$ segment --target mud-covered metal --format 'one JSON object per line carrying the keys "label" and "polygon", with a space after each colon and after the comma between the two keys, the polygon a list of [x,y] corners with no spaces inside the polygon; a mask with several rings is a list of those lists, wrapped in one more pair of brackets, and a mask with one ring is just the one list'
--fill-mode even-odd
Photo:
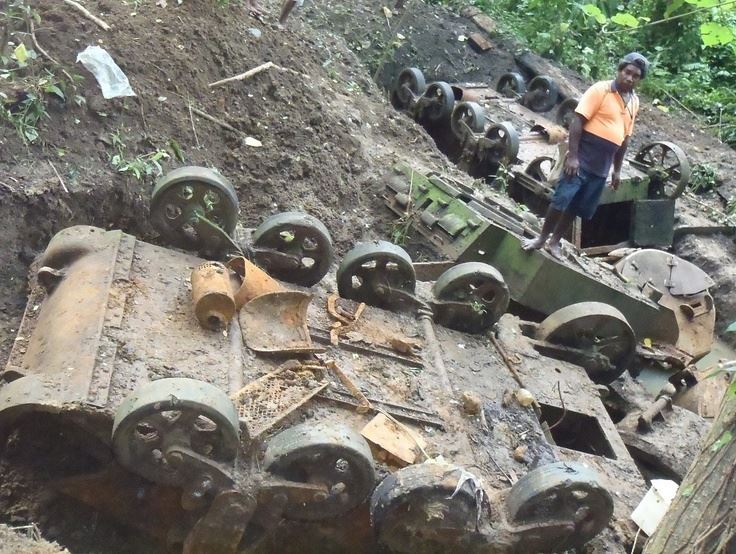
{"label": "mud-covered metal", "polygon": [[183,378],[170,378],[153,381],[139,388],[124,401],[116,412],[112,433],[112,441],[117,460],[126,468],[157,483],[172,485],[183,485],[184,476],[172,461],[169,450],[174,447],[189,449],[217,464],[231,464],[236,457],[239,443],[239,425],[235,407],[225,393],[213,385],[198,380]]}
{"label": "mud-covered metal", "polygon": [[299,503],[287,505],[285,511],[287,516],[295,519],[314,520],[330,518],[346,513],[362,502],[374,487],[376,479],[370,447],[362,436],[348,426],[339,424],[323,425],[309,423],[296,426],[281,432],[269,441],[263,464],[271,474],[291,481],[309,483],[320,486],[323,490],[313,493],[309,499]]}
{"label": "mud-covered metal", "polygon": [[218,253],[231,246],[226,236],[232,236],[237,222],[239,208],[237,196],[234,187],[225,177],[207,168],[195,166],[186,166],[169,172],[158,181],[152,193],[150,211],[152,224],[169,244],[182,248],[210,253]]}
{"label": "mud-covered metal", "polygon": [[539,326],[536,333],[537,338],[548,343],[568,347],[554,352],[545,345],[544,353],[552,353],[584,367],[593,381],[597,383],[608,384],[622,374],[632,364],[636,351],[637,340],[629,323],[621,312],[609,305],[598,302],[584,302],[570,305],[556,311],[546,318]]}
{"label": "mud-covered metal", "polygon": [[262,294],[251,300],[243,306],[239,314],[244,342],[248,347],[257,352],[270,353],[306,353],[323,352],[324,348],[313,345],[307,326],[307,311],[313,295],[299,291],[279,291]]}
{"label": "mud-covered metal", "polygon": [[403,297],[400,293],[414,294],[416,279],[410,256],[402,248],[386,241],[375,241],[357,245],[345,255],[338,269],[336,278],[339,293],[341,297],[380,307],[388,307],[400,303]]}
{"label": "mud-covered metal", "polygon": [[503,95],[509,98],[520,98],[526,91],[526,84],[522,75],[515,72],[510,72],[502,75],[498,80],[496,84],[496,90]]}
{"label": "mud-covered metal", "polygon": [[451,128],[456,137],[461,140],[465,140],[474,133],[481,133],[484,131],[486,120],[484,108],[475,102],[466,101],[458,103],[454,108],[451,117]]}
{"label": "mud-covered metal", "polygon": [[399,75],[394,89],[392,93],[392,99],[396,107],[407,109],[416,98],[423,94],[426,89],[426,82],[423,74],[418,68],[405,68]]}
{"label": "mud-covered metal", "polygon": [[578,98],[568,98],[559,104],[559,105],[555,113],[555,122],[567,129],[569,129],[573,117],[575,117],[575,111],[579,102]]}
{"label": "mud-covered metal", "polygon": [[550,110],[556,105],[559,94],[559,89],[557,83],[549,76],[540,75],[535,77],[528,83],[526,91],[521,100],[522,104],[528,107],[535,112],[545,112]]}
{"label": "mud-covered metal", "polygon": [[252,237],[253,261],[275,278],[303,286],[312,286],[321,280],[330,268],[334,257],[334,251],[331,236],[325,225],[310,215],[299,212],[284,212],[269,217],[256,229]]}
{"label": "mud-covered metal", "polygon": [[420,118],[434,124],[448,119],[452,113],[455,103],[455,98],[454,93],[450,85],[442,81],[438,81],[429,84],[426,89],[421,98],[422,101],[418,103]]}
{"label": "mud-covered metal", "polygon": [[226,329],[235,313],[236,306],[232,291],[229,272],[225,266],[218,262],[206,262],[196,267],[191,273],[192,299],[195,313],[201,325],[206,328],[213,330]]}

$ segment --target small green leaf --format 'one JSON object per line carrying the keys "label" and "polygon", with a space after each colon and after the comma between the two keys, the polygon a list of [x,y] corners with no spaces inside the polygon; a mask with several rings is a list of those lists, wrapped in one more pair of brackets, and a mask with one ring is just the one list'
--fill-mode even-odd
{"label": "small green leaf", "polygon": [[33,142],[38,139],[39,135],[37,130],[35,128],[31,127],[26,127],[24,130],[24,134],[26,138],[29,142]]}
{"label": "small green leaf", "polygon": [[732,440],[732,434],[729,430],[725,430],[719,438],[710,448],[711,452],[715,453]]}
{"label": "small green leaf", "polygon": [[28,53],[26,48],[24,44],[20,43],[14,50],[14,54],[16,59],[20,65],[24,65],[28,58]]}
{"label": "small green leaf", "polygon": [[185,162],[185,159],[183,150],[179,143],[175,139],[170,139],[169,144],[173,152],[176,159],[181,162]]}
{"label": "small green leaf", "polygon": [[54,94],[60,98],[61,100],[65,100],[65,96],[62,90],[56,85],[51,84],[45,86],[44,89],[45,92],[50,94]]}
{"label": "small green leaf", "polygon": [[663,15],[664,18],[668,18],[681,7],[682,7],[686,0],[672,0],[669,4],[665,11]]}
{"label": "small green leaf", "polygon": [[692,496],[692,495],[694,491],[694,487],[693,485],[689,485],[680,491],[680,496],[686,498]]}
{"label": "small green leaf", "polygon": [[631,14],[624,12],[618,13],[611,17],[611,21],[617,24],[628,27],[635,28],[639,26],[639,22],[637,18]]}
{"label": "small green leaf", "polygon": [[734,35],[732,31],[729,27],[711,21],[700,25],[701,38],[704,46],[708,47],[728,44],[734,40]]}
{"label": "small green leaf", "polygon": [[583,13],[592,17],[600,24],[606,23],[607,19],[599,7],[594,4],[586,4],[582,6]]}

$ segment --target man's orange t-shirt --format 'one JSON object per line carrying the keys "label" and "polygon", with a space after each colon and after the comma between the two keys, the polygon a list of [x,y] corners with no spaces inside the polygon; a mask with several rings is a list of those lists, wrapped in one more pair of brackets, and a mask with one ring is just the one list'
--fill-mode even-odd
{"label": "man's orange t-shirt", "polygon": [[633,128],[639,107],[639,99],[633,91],[626,105],[619,93],[613,88],[613,81],[601,81],[590,87],[581,98],[575,111],[587,119],[583,130],[620,146],[626,137],[630,136],[633,132]]}

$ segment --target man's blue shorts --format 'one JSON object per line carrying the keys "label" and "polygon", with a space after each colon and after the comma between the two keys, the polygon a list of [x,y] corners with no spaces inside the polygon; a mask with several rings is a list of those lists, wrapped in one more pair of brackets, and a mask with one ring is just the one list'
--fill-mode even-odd
{"label": "man's blue shorts", "polygon": [[579,167],[577,175],[570,177],[565,174],[559,180],[551,201],[551,206],[557,210],[564,211],[584,219],[591,219],[596,210],[607,178],[595,175]]}

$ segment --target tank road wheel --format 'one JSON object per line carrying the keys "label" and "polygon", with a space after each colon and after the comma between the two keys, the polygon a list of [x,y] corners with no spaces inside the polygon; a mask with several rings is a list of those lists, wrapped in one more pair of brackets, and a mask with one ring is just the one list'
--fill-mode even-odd
{"label": "tank road wheel", "polygon": [[515,72],[510,72],[502,75],[497,82],[496,87],[496,91],[508,98],[520,98],[526,91],[526,87],[523,76]]}
{"label": "tank road wheel", "polygon": [[404,249],[385,240],[359,244],[347,253],[338,269],[336,278],[339,296],[379,307],[387,308],[402,301],[402,297],[391,293],[397,291],[413,295],[416,283],[415,273],[411,259]]}
{"label": "tank road wheel", "polygon": [[116,458],[122,466],[154,482],[169,485],[181,485],[184,477],[166,460],[166,451],[173,446],[187,448],[217,463],[229,464],[236,458],[239,442],[239,424],[236,410],[227,395],[217,387],[201,381],[185,378],[169,378],[153,381],[142,386],[125,400],[116,411],[112,433],[112,443]]}
{"label": "tank road wheel", "polygon": [[[480,505],[476,496],[477,483],[472,476],[460,467],[444,464],[426,463],[409,466],[389,475],[376,487],[370,501],[371,519],[378,540],[393,552],[404,552],[441,553],[454,551],[465,541],[471,540],[479,518]],[[463,483],[459,481],[468,476]]]}
{"label": "tank road wheel", "polygon": [[567,129],[569,129],[573,117],[575,117],[575,110],[579,102],[578,98],[568,98],[559,104],[555,117],[555,122]]}
{"label": "tank road wheel", "polygon": [[[582,350],[590,355],[583,359],[574,361],[584,367],[592,381],[601,384],[608,384],[621,375],[630,365],[635,355],[636,341],[633,330],[624,316],[619,310],[607,304],[596,302],[581,302],[559,309],[547,317],[538,327],[536,337],[550,343]],[[607,358],[608,363],[601,363],[601,357]]]}
{"label": "tank road wheel", "polygon": [[497,164],[510,162],[516,159],[519,149],[519,135],[511,122],[502,122],[488,128],[485,135],[486,140],[483,151],[486,158],[493,163]]}
{"label": "tank road wheel", "polygon": [[638,169],[647,173],[650,177],[651,181],[649,193],[650,198],[663,198],[675,199],[683,193],[689,182],[691,171],[690,164],[684,151],[674,143],[665,141],[647,144],[640,149],[630,163]]}
{"label": "tank road wheel", "polygon": [[432,123],[438,123],[450,117],[452,113],[455,101],[455,95],[450,85],[445,82],[439,81],[430,84],[424,93],[423,97],[426,101],[422,108],[421,117]]}
{"label": "tank road wheel", "polygon": [[608,523],[613,513],[613,501],[608,491],[599,483],[597,475],[593,470],[574,462],[557,462],[542,466],[530,472],[516,482],[509,491],[505,502],[510,521],[515,525],[524,526],[553,521],[569,521],[571,526],[568,532],[560,536],[540,537],[546,545],[545,552],[561,552],[581,546],[597,535]]}
{"label": "tank road wheel", "polygon": [[168,243],[176,247],[212,253],[217,253],[227,248],[230,243],[224,235],[232,236],[238,220],[239,205],[235,190],[227,179],[211,170],[203,167],[189,166],[176,169],[163,176],[157,183],[152,194],[150,212],[152,225]]}
{"label": "tank road wheel", "polygon": [[394,90],[392,94],[392,102],[397,109],[406,109],[410,106],[413,99],[417,98],[423,94],[426,88],[426,83],[422,72],[416,68],[406,68],[398,76]]}
{"label": "tank road wheel", "polygon": [[440,324],[463,332],[481,332],[495,323],[507,309],[510,297],[508,288],[500,272],[492,266],[479,262],[468,262],[454,266],[443,273],[434,284],[433,293],[439,303],[435,305],[435,317]]}
{"label": "tank road wheel", "polygon": [[523,105],[536,112],[546,112],[552,109],[555,105],[557,101],[559,93],[558,86],[554,80],[547,76],[540,75],[532,79],[528,85],[528,89],[523,98]]}
{"label": "tank road wheel", "polygon": [[451,116],[451,128],[456,137],[461,140],[465,139],[469,134],[476,133],[483,133],[486,120],[484,109],[478,104],[474,102],[461,102],[455,106]]}
{"label": "tank road wheel", "polygon": [[541,183],[545,183],[547,182],[556,162],[554,158],[547,156],[541,156],[531,161],[523,172]]}
{"label": "tank road wheel", "polygon": [[334,259],[334,251],[331,237],[326,227],[318,220],[310,215],[298,212],[284,212],[268,217],[253,233],[253,245],[255,249],[254,261],[273,277],[302,286],[310,286],[319,282],[329,269]]}
{"label": "tank road wheel", "polygon": [[292,519],[316,520],[336,517],[348,512],[363,502],[375,485],[376,476],[370,447],[361,435],[345,425],[337,425],[305,423],[283,431],[269,441],[265,455],[264,466],[273,475],[294,482],[325,485],[325,492],[317,492],[311,501],[285,506],[285,517]]}

